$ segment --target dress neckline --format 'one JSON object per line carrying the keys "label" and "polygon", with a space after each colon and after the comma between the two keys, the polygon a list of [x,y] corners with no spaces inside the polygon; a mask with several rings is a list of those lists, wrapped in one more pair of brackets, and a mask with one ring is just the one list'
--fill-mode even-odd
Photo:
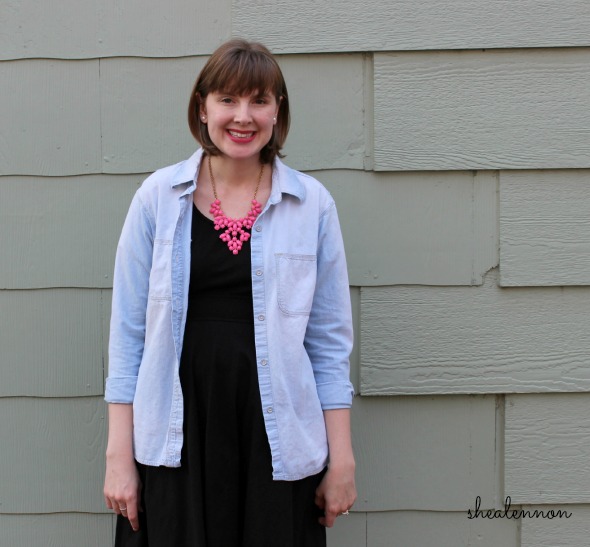
{"label": "dress neckline", "polygon": [[208,217],[203,213],[199,210],[195,203],[193,201],[193,209],[204,219],[209,222],[213,224],[214,223],[213,219],[212,219]]}

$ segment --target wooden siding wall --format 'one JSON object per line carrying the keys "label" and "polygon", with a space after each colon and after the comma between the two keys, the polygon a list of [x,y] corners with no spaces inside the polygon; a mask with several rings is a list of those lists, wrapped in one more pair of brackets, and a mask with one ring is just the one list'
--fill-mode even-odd
{"label": "wooden siding wall", "polygon": [[[356,331],[352,373],[357,393],[353,415],[359,495],[353,514],[328,532],[330,547],[550,547],[586,544],[590,511],[590,374],[589,359],[590,257],[590,4],[585,0],[383,0],[351,1],[221,0],[217,2],[66,0],[59,5],[31,0],[3,0],[0,11],[0,349],[0,547],[106,547],[112,545],[113,523],[101,497],[106,431],[103,393],[114,251],[127,206],[146,173],[184,158],[196,148],[184,121],[189,90],[208,53],[232,35],[263,41],[280,56],[292,99],[293,124],[286,150],[290,166],[311,172],[326,184],[337,200],[347,249]],[[571,511],[571,519],[467,519],[478,495],[484,509],[503,508],[506,495],[516,508]]]}

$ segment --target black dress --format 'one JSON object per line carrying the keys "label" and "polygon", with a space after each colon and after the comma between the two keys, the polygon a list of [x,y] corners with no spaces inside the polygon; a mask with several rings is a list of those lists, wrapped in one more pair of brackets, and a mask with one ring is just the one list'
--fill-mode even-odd
{"label": "black dress", "polygon": [[317,522],[322,513],[314,504],[315,491],[323,473],[297,481],[273,481],[270,449],[264,425],[256,368],[251,281],[250,243],[246,242],[238,254],[234,256],[213,228],[213,222],[193,207],[189,303],[180,369],[180,378],[184,400],[184,438],[180,468],[154,467],[137,464],[143,486],[139,532],[133,532],[126,518],[118,516],[115,547],[326,547],[325,528]]}

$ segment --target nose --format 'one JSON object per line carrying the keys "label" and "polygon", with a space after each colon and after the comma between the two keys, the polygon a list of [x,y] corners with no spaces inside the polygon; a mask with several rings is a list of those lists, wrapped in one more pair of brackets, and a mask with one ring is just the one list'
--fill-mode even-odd
{"label": "nose", "polygon": [[235,122],[243,124],[248,123],[252,120],[250,100],[249,99],[245,99],[239,101],[236,109],[234,118]]}

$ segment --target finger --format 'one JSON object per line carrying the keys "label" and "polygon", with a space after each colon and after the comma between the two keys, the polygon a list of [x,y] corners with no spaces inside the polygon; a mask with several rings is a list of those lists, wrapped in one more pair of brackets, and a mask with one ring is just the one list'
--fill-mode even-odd
{"label": "finger", "polygon": [[126,517],[127,516],[127,512],[128,506],[132,504],[132,500],[127,501],[125,500],[114,500],[112,501],[113,509],[117,515],[118,514],[122,515]]}
{"label": "finger", "polygon": [[334,525],[336,518],[337,515],[335,513],[331,513],[327,512],[323,518],[320,518],[320,523],[324,525],[325,527],[330,528]]}
{"label": "finger", "polygon": [[315,499],[315,503],[320,509],[324,509],[325,507],[325,498],[322,496],[318,494],[316,494]]}
{"label": "finger", "polygon": [[105,503],[107,508],[111,510],[113,509],[113,505],[108,497],[104,496]]}
{"label": "finger", "polygon": [[129,521],[131,526],[134,531],[139,531],[139,524],[138,507],[136,503],[133,503],[127,506],[127,513],[126,515]]}

